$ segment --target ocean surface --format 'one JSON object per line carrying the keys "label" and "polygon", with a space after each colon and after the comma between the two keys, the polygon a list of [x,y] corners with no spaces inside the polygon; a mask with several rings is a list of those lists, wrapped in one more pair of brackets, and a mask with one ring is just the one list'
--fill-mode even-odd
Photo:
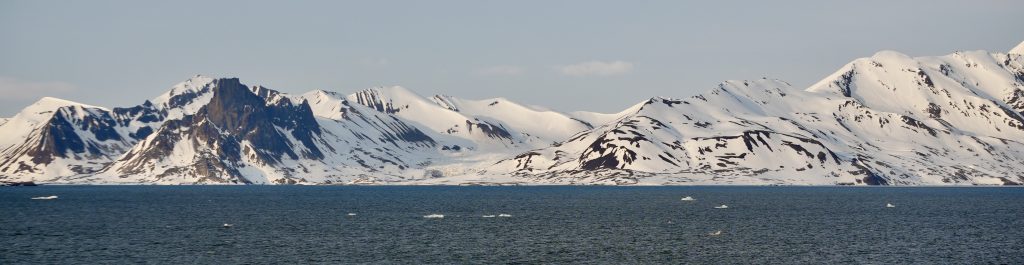
{"label": "ocean surface", "polygon": [[[532,187],[212,186],[42,186],[0,188],[0,264],[114,264],[137,263],[180,264],[226,264],[387,263],[402,264],[599,263],[818,264],[1024,264],[1024,188],[766,187],[614,187],[572,186]],[[35,200],[31,197],[58,195],[56,200]],[[431,214],[443,214],[445,218],[423,218]],[[482,218],[503,213],[512,217]],[[696,201],[680,201],[683,196],[692,196]],[[724,203],[729,209],[714,209]]]}

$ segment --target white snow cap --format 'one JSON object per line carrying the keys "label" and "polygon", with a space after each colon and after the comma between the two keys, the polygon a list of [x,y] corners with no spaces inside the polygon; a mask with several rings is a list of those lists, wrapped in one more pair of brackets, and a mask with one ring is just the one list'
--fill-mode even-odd
{"label": "white snow cap", "polygon": [[1024,42],[1022,42],[1008,52],[1010,53],[1008,54],[1020,54],[1024,55]]}
{"label": "white snow cap", "polygon": [[62,107],[74,107],[89,108],[107,110],[106,108],[84,104],[68,100],[51,97],[42,97],[41,99],[23,109],[20,113],[25,113],[21,115],[36,116],[40,118],[48,119],[50,113],[51,113]]}

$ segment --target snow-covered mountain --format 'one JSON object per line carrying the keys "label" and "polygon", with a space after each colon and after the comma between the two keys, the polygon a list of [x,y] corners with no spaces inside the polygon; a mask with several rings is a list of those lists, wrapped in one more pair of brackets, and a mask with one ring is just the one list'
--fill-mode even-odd
{"label": "snow-covered mountain", "polygon": [[727,81],[705,93],[683,99],[655,97],[613,114],[582,112],[565,113],[519,104],[503,98],[471,100],[442,95],[424,97],[402,87],[377,87],[346,95],[320,90],[294,96],[261,86],[246,86],[239,79],[197,76],[173,86],[169,91],[134,107],[110,109],[46,97],[13,117],[0,120],[0,180],[52,183],[263,184],[456,184],[479,183],[562,184],[758,184],[867,185],[1018,184],[1024,181],[1024,116],[1024,42],[1006,54],[980,51],[958,52],[946,56],[913,58],[890,50],[855,60],[809,88],[795,88],[782,80]]}
{"label": "snow-covered mountain", "polygon": [[579,134],[557,146],[530,151],[500,162],[489,170],[511,172],[525,178],[548,182],[665,183],[858,184],[1017,184],[1024,181],[1024,137],[1024,56],[1017,54],[991,54],[983,51],[959,52],[947,56],[914,58],[895,52],[885,51],[868,58],[858,59],[806,90],[796,89],[778,80],[730,81],[709,92],[686,99],[653,98],[634,106],[628,114],[611,123]]}
{"label": "snow-covered mountain", "polygon": [[217,79],[205,87],[211,90],[203,95],[208,98],[207,103],[193,113],[185,109],[181,118],[167,120],[157,129],[98,175],[102,177],[117,177],[132,182],[179,183],[205,182],[220,183],[264,183],[274,181],[286,184],[297,173],[309,173],[308,164],[301,162],[322,160],[324,155],[319,144],[324,141],[319,137],[322,132],[309,107],[305,102],[294,103],[288,98],[261,97],[240,83],[238,79]]}
{"label": "snow-covered mountain", "polygon": [[[237,79],[197,76],[174,86],[167,92],[137,106],[110,110],[49,98],[44,99],[3,124],[4,131],[26,136],[5,141],[4,180],[70,183],[151,183],[166,184],[189,183],[388,183],[469,174],[510,154],[550,145],[590,126],[557,112],[526,107],[504,99],[468,100],[445,96],[423,97],[400,87],[374,88],[347,95],[319,90],[300,95],[289,95],[261,86],[247,87]],[[24,151],[30,147],[39,146],[39,142],[76,145],[72,150],[55,152]],[[55,126],[69,127],[61,135],[62,139],[29,141],[24,139],[46,137],[47,128]],[[42,120],[51,118],[76,122],[70,126],[59,123],[46,127]],[[89,114],[97,118],[68,118],[50,113]],[[64,134],[89,140],[85,145],[98,147],[88,149]],[[79,125],[93,120],[102,121],[102,126]],[[91,132],[103,129],[106,135]],[[80,106],[77,111],[64,106]]]}
{"label": "snow-covered mountain", "polygon": [[6,119],[0,127],[0,155],[0,174],[7,179],[30,181],[54,181],[70,176],[95,173],[134,144],[135,140],[118,129],[118,121],[112,116],[113,112],[107,109],[54,98],[46,97],[27,107],[10,119]]}
{"label": "snow-covered mountain", "polygon": [[528,107],[500,98],[481,100],[466,100],[444,95],[437,95],[428,99],[401,87],[381,87],[361,91],[346,97],[347,101],[368,107],[415,123],[431,133],[434,138],[444,138],[447,142],[460,143],[459,148],[488,152],[505,152],[510,149],[544,147],[580,131],[591,128],[588,124],[558,112]]}
{"label": "snow-covered mountain", "polygon": [[1011,54],[1024,54],[1024,41],[1013,48],[1007,53]]}

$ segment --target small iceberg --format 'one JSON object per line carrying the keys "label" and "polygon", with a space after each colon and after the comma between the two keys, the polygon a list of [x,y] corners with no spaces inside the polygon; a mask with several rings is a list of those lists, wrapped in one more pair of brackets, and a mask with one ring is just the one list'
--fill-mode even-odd
{"label": "small iceberg", "polygon": [[508,214],[499,214],[498,217],[512,217],[512,215]]}
{"label": "small iceberg", "polygon": [[686,196],[686,197],[681,198],[681,201],[695,201],[695,199],[694,198],[690,196]]}
{"label": "small iceberg", "polygon": [[224,228],[229,228],[233,227],[233,224],[224,223],[222,226]]}
{"label": "small iceberg", "polygon": [[354,213],[348,213],[347,216],[355,216],[358,214]]}
{"label": "small iceberg", "polygon": [[486,218],[493,218],[497,216],[493,215],[484,215],[481,217]]}
{"label": "small iceberg", "polygon": [[713,207],[716,209],[726,209],[730,207],[728,206],[723,204],[723,205]]}
{"label": "small iceberg", "polygon": [[49,200],[58,199],[58,196],[54,195],[50,195],[52,196],[33,197],[30,199],[37,200]]}
{"label": "small iceberg", "polygon": [[441,219],[445,217],[443,214],[431,214],[423,216],[423,218],[432,219]]}
{"label": "small iceberg", "polygon": [[885,207],[888,208],[894,208],[897,206],[893,205],[895,204],[887,203]]}
{"label": "small iceberg", "polygon": [[717,231],[712,232],[707,235],[711,236],[717,236],[722,234],[722,231],[721,230],[717,230]]}

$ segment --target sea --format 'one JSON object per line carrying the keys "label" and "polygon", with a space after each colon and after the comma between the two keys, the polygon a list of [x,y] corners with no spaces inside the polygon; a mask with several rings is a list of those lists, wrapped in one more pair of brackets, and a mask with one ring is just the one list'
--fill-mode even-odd
{"label": "sea", "polygon": [[[0,187],[0,264],[547,264],[1024,264],[1024,189],[991,187],[755,187],[736,186],[650,187],[566,186],[487,187],[439,186],[69,186],[48,185],[35,187]],[[51,200],[32,200],[44,196],[59,196]],[[680,200],[689,195],[694,201]]]}

